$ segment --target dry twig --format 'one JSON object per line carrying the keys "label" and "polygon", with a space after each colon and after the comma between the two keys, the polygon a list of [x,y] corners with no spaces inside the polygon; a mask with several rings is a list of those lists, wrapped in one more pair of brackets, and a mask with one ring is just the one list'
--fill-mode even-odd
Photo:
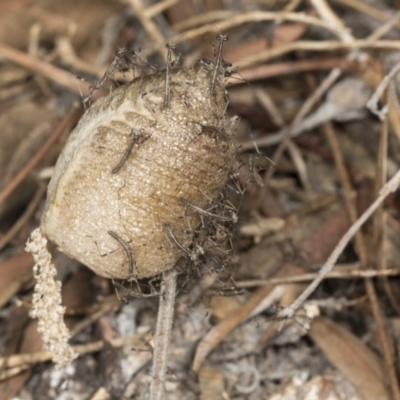
{"label": "dry twig", "polygon": [[172,326],[176,292],[176,281],[177,273],[175,267],[171,270],[163,273],[163,284],[162,284],[160,301],[157,318],[157,323],[155,337],[155,345],[153,358],[152,375],[153,379],[150,391],[150,400],[162,400],[164,397],[164,385],[166,377],[167,365],[167,360],[170,343],[170,337]]}
{"label": "dry twig", "polygon": [[10,182],[0,191],[0,204],[6,200],[11,194],[23,181],[28,175],[39,163],[41,161],[48,151],[58,139],[66,130],[71,128],[81,116],[83,111],[81,107],[79,107],[75,104],[73,104],[52,133],[35,154]]}

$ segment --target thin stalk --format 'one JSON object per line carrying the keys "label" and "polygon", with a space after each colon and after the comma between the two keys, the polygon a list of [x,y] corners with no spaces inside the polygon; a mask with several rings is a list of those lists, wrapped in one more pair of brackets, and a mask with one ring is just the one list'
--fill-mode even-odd
{"label": "thin stalk", "polygon": [[157,319],[155,347],[153,358],[152,375],[153,379],[150,390],[150,400],[162,400],[164,397],[164,384],[166,376],[167,366],[167,359],[170,342],[170,336],[172,327],[176,290],[176,268],[163,273],[162,295],[161,295]]}

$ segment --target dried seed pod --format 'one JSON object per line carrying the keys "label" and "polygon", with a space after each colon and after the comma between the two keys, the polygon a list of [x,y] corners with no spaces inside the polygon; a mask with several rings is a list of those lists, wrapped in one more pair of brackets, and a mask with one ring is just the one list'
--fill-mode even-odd
{"label": "dried seed pod", "polygon": [[[183,254],[182,249],[171,240],[171,234],[183,248],[190,248],[194,238],[193,230],[201,225],[198,213],[187,215],[185,206],[179,199],[183,198],[199,207],[204,208],[217,197],[224,187],[236,153],[236,143],[233,137],[234,124],[224,116],[227,104],[226,91],[218,82],[210,96],[213,70],[199,62],[195,67],[169,71],[170,81],[168,106],[164,107],[165,73],[161,72],[137,78],[94,104],[84,115],[69,139],[58,161],[48,189],[48,198],[42,221],[42,230],[62,251],[86,265],[102,277],[122,279],[150,277],[172,268]],[[222,132],[224,140],[214,132]],[[201,127],[214,127],[215,129],[205,129]]]}

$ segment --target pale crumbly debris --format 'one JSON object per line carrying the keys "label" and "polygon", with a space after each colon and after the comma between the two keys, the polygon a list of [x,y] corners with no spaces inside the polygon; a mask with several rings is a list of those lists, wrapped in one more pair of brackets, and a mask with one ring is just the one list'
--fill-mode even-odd
{"label": "pale crumbly debris", "polygon": [[77,356],[68,342],[70,337],[70,333],[64,322],[65,307],[61,306],[61,282],[54,280],[57,272],[51,259],[51,255],[47,249],[47,240],[40,228],[38,228],[32,232],[26,246],[26,251],[31,252],[34,258],[35,264],[33,268],[34,276],[37,281],[35,287],[32,301],[33,307],[31,316],[38,319],[38,330],[42,338],[44,344],[44,348],[53,354],[53,362],[60,368],[68,364]]}

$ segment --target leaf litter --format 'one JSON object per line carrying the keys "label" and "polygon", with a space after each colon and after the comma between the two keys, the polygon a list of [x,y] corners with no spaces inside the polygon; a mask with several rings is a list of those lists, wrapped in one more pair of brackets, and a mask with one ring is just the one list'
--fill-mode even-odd
{"label": "leaf litter", "polygon": [[[368,5],[360,1],[264,2],[243,1],[228,5],[183,1],[78,2],[70,0],[56,6],[46,0],[3,5],[0,29],[1,80],[0,91],[0,242],[1,290],[1,342],[0,399],[71,398],[148,398],[153,350],[157,339],[154,333],[159,298],[134,298],[125,304],[135,284],[114,282],[97,276],[50,247],[62,283],[67,325],[72,332],[72,347],[81,355],[61,372],[53,368],[28,313],[31,307],[33,282],[29,270],[34,261],[22,249],[30,231],[39,225],[45,198],[38,190],[46,186],[57,156],[80,115],[69,108],[72,100],[80,102],[96,87],[90,102],[134,77],[165,68],[165,45],[181,35],[176,51],[189,66],[197,59],[214,66],[217,35],[229,35],[219,59],[218,72],[230,62],[241,67],[224,81],[229,96],[228,113],[240,116],[235,135],[242,145],[232,181],[228,200],[239,214],[233,235],[222,229],[213,238],[213,243],[228,243],[229,260],[218,268],[197,265],[189,275],[178,274],[178,287],[163,398],[252,399],[400,399],[398,384],[398,264],[399,208],[397,192],[387,193],[385,200],[338,257],[337,264],[290,320],[276,317],[300,295],[308,283],[296,283],[297,277],[315,277],[347,230],[378,196],[380,188],[398,172],[400,160],[400,130],[396,80],[389,75],[398,64],[399,19],[394,2],[381,1]],[[133,70],[121,65],[101,80],[119,47],[140,56],[140,67]],[[364,107],[386,75],[389,84],[372,106],[383,122]],[[59,128],[58,139],[35,163],[30,163],[53,132]],[[213,205],[204,213],[230,215],[230,211]],[[159,283],[142,280],[142,290]],[[194,207],[186,206],[186,214],[195,213]],[[323,52],[313,44],[325,42]],[[222,143],[217,131],[210,132]]]}

